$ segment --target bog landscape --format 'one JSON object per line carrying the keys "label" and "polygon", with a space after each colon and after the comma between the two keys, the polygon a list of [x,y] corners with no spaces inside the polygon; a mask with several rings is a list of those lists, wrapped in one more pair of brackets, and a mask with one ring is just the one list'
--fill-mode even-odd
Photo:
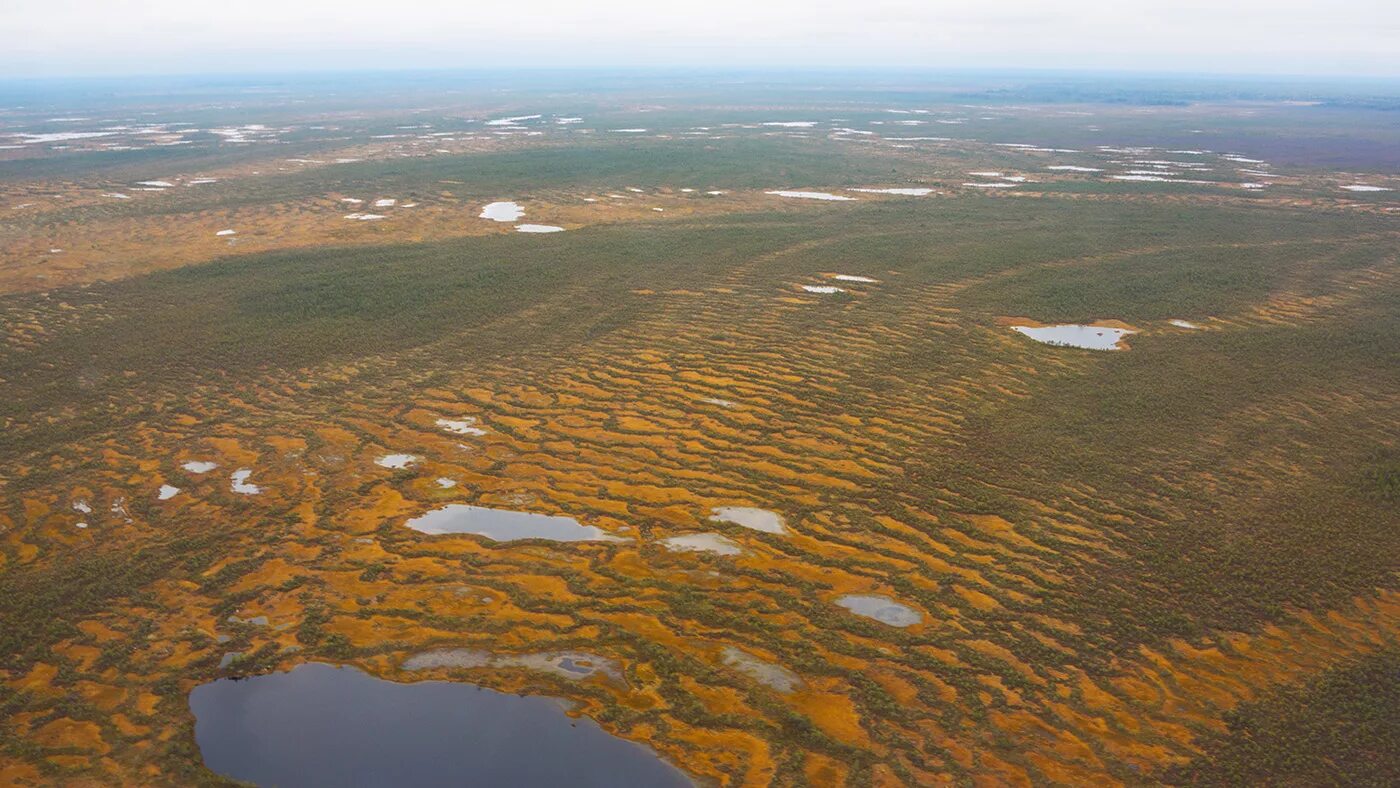
{"label": "bog landscape", "polygon": [[2,785],[1092,785],[1394,785],[1400,760],[1400,95],[1370,84],[878,74],[811,76],[600,73],[581,77],[418,74],[0,87],[0,777]]}

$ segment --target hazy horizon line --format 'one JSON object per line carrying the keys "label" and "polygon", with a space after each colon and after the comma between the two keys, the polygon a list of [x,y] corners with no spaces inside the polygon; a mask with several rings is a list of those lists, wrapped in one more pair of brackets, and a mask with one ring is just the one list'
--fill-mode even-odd
{"label": "hazy horizon line", "polygon": [[1278,81],[1317,83],[1354,82],[1391,83],[1400,85],[1400,73],[1356,72],[1314,72],[1221,70],[1217,71],[1158,68],[1052,66],[881,65],[859,66],[837,66],[806,64],[776,66],[768,64],[716,66],[689,65],[624,64],[515,66],[447,66],[276,68],[261,69],[147,70],[31,74],[0,76],[0,85],[58,81],[81,82],[107,82],[127,80],[305,78],[369,75],[387,76],[476,75],[561,75],[582,76],[600,74],[691,75],[724,75],[766,77],[837,76],[962,76],[1119,78]]}

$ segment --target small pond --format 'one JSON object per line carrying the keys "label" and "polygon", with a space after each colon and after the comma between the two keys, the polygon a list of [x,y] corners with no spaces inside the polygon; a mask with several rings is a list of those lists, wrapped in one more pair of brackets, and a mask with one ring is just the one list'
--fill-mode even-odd
{"label": "small pond", "polygon": [[551,674],[574,681],[599,674],[619,683],[625,683],[621,667],[613,660],[582,652],[572,651],[544,652],[520,654],[498,654],[480,649],[464,648],[444,648],[414,654],[404,661],[400,667],[410,671],[459,668],[518,668]]}
{"label": "small pond", "polygon": [[252,476],[252,471],[249,469],[240,469],[231,474],[231,488],[233,492],[246,495],[256,495],[261,493],[262,489],[257,485],[248,483],[248,479]]}
{"label": "small pond", "polygon": [[546,539],[556,541],[628,541],[624,538],[612,535],[597,527],[580,524],[572,517],[506,510],[462,504],[451,504],[406,521],[408,527],[426,534],[475,534],[500,542],[524,539]]}
{"label": "small pond", "polygon": [[782,516],[774,512],[753,507],[731,506],[713,507],[709,520],[733,523],[749,529],[772,534],[784,534],[786,530]]}
{"label": "small pond", "polygon": [[1087,325],[1063,324],[1047,326],[1012,326],[1014,330],[1036,341],[1052,345],[1098,350],[1118,350],[1123,348],[1120,342],[1124,336],[1137,332],[1129,329]]}
{"label": "small pond", "polygon": [[865,193],[869,193],[886,194],[908,196],[925,196],[933,192],[932,188],[851,188],[850,191]]}
{"label": "small pond", "polygon": [[720,651],[723,663],[759,682],[783,693],[790,693],[803,685],[801,678],[787,668],[768,662],[732,646],[726,646]]}
{"label": "small pond", "polygon": [[499,222],[514,222],[524,215],[524,209],[513,201],[503,201],[486,204],[478,217]]}
{"label": "small pond", "polygon": [[664,547],[673,552],[706,552],[722,555],[741,555],[743,551],[740,545],[720,534],[708,533],[690,533],[666,538],[659,540]]}
{"label": "small pond", "polygon": [[816,191],[774,190],[765,192],[765,194],[791,198],[808,199],[830,201],[852,201],[856,199],[851,197]]}
{"label": "small pond", "polygon": [[436,419],[436,425],[445,431],[457,434],[479,436],[487,434],[485,430],[477,426],[478,419],[474,417],[466,417],[456,420],[442,418]]}
{"label": "small pond", "polygon": [[836,603],[856,614],[896,627],[907,627],[921,622],[923,617],[918,611],[886,597],[877,595],[846,595],[836,599]]}

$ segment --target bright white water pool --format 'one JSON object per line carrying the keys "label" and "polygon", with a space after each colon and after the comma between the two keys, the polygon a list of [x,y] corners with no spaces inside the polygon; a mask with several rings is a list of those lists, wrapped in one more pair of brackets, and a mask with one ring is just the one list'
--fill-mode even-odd
{"label": "bright white water pool", "polygon": [[1039,342],[1052,345],[1097,350],[1116,350],[1125,349],[1119,342],[1126,336],[1137,332],[1129,329],[1115,328],[1088,325],[1065,324],[1046,326],[1012,326],[1013,330]]}

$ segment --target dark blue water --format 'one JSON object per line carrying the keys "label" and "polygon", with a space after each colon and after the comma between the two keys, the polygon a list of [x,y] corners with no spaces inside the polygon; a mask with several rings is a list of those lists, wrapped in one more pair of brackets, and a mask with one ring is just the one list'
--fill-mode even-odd
{"label": "dark blue water", "polygon": [[221,775],[267,787],[339,786],[407,788],[411,786],[691,786],[688,777],[643,746],[614,737],[586,718],[570,719],[555,699],[505,694],[467,684],[448,682],[397,683],[378,679],[356,669],[309,662],[290,671],[235,681],[226,678],[196,687],[190,695],[196,739],[207,767]]}

